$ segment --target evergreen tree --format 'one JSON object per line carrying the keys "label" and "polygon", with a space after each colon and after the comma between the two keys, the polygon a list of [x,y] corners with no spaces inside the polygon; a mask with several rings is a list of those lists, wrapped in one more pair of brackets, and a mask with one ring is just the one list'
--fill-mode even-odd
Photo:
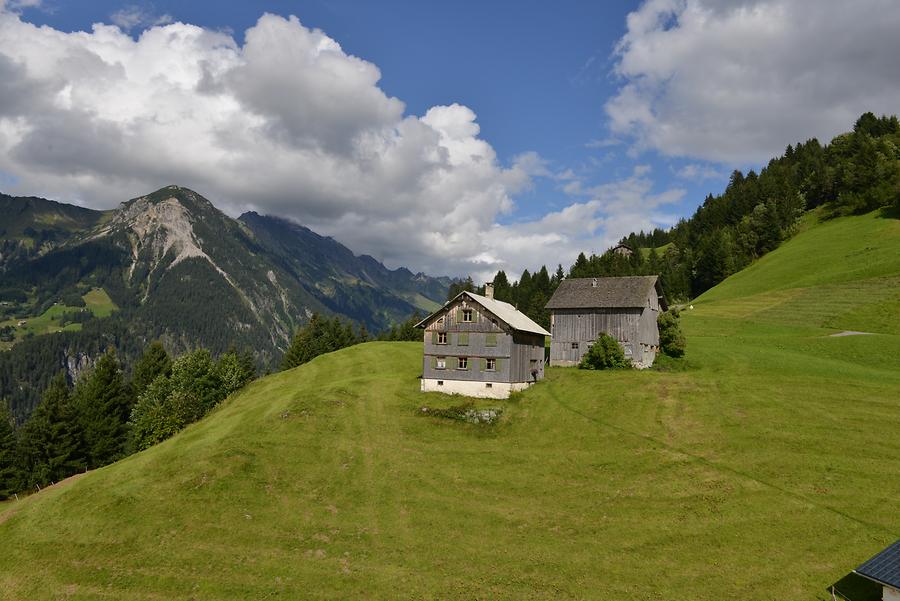
{"label": "evergreen tree", "polygon": [[5,499],[20,488],[20,480],[19,463],[17,455],[17,444],[15,432],[13,425],[13,419],[5,401],[0,400],[0,500]]}
{"label": "evergreen tree", "polygon": [[133,369],[132,386],[135,397],[140,396],[149,385],[160,375],[171,375],[172,363],[171,359],[160,341],[154,341],[145,349],[142,355],[135,364]]}
{"label": "evergreen tree", "polygon": [[589,266],[588,261],[584,253],[580,252],[575,262],[570,269],[570,277],[575,278],[589,277]]}
{"label": "evergreen tree", "polygon": [[89,467],[94,468],[108,464],[124,456],[127,442],[127,423],[131,412],[132,396],[129,388],[126,384],[114,352],[110,348],[97,362],[92,370],[80,378],[75,387],[73,398],[83,432]]}
{"label": "evergreen tree", "polygon": [[448,290],[447,299],[445,300],[450,300],[455,297],[463,291],[474,292],[475,288],[474,283],[470,275],[464,280],[456,280],[452,282]]}
{"label": "evergreen tree", "polygon": [[88,467],[83,442],[83,435],[75,406],[63,373],[59,373],[44,392],[42,400],[30,418],[19,431],[18,449],[19,463],[22,470],[23,485],[27,488],[44,485],[61,480]]}
{"label": "evergreen tree", "polygon": [[558,287],[559,283],[565,279],[565,272],[562,266],[562,264],[558,264],[558,266],[553,278],[552,285],[553,291]]}

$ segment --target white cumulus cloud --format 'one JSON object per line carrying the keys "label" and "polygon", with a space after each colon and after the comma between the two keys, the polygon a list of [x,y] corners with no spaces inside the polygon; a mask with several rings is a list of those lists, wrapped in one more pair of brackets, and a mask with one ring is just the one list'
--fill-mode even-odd
{"label": "white cumulus cloud", "polygon": [[900,2],[886,0],[648,0],[627,17],[627,31],[616,46],[614,71],[621,79],[621,87],[605,106],[613,134],[629,136],[638,149],[655,149],[668,156],[684,156],[731,164],[759,163],[783,151],[787,144],[815,137],[828,142],[833,135],[850,129],[857,116],[866,111],[890,114],[900,111]]}
{"label": "white cumulus cloud", "polygon": [[[514,195],[530,188],[536,176],[569,181],[572,172],[553,173],[544,158],[526,151],[504,164],[481,134],[474,110],[458,104],[431,107],[423,116],[408,115],[403,101],[387,95],[378,85],[381,75],[377,65],[344,52],[339,43],[320,30],[307,28],[296,18],[264,14],[239,43],[230,35],[179,22],[162,24],[143,9],[127,9],[113,19],[118,25],[95,24],[90,32],[69,33],[29,23],[14,11],[0,11],[0,178],[9,193],[32,194],[103,208],[174,182],[198,190],[232,215],[248,210],[289,217],[393,266],[403,265],[437,274],[485,274],[503,267],[513,273],[542,264],[569,263],[584,246],[600,248],[609,230],[617,236],[654,221],[653,208],[667,199],[654,197],[650,180],[641,172],[609,189],[587,189],[588,200],[529,224],[497,225],[501,217],[514,221]],[[136,40],[128,30],[142,28]]]}

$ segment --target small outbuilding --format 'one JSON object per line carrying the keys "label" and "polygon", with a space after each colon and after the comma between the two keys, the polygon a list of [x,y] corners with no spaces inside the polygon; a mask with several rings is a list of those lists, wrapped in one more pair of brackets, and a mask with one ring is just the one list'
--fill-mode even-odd
{"label": "small outbuilding", "polygon": [[632,276],[564,279],[545,307],[551,312],[551,339],[550,366],[573,366],[579,364],[583,356],[602,332],[618,340],[626,357],[637,367],[650,367],[659,351],[659,333],[657,321],[660,312],[668,309],[658,276]]}
{"label": "small outbuilding", "polygon": [[545,338],[550,333],[508,303],[493,299],[492,285],[487,285],[485,296],[466,291],[462,292],[415,326],[424,329],[423,374],[421,380],[421,390],[490,398],[507,398],[512,391],[522,390],[544,377]]}
{"label": "small outbuilding", "polygon": [[828,588],[834,599],[840,598],[850,601],[900,601],[900,540],[898,540],[865,562],[839,581]]}

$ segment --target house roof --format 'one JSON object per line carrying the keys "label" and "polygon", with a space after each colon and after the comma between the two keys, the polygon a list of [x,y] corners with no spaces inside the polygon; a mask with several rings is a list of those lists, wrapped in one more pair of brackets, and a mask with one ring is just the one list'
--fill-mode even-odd
{"label": "house roof", "polygon": [[[662,298],[662,292],[658,282],[658,276],[628,276],[626,277],[570,278],[562,281],[546,306],[549,309],[588,308],[627,308],[642,307],[655,286],[658,294]],[[666,308],[665,300],[661,298],[661,304]]]}
{"label": "house roof", "polygon": [[467,296],[493,314],[499,319],[515,330],[547,336],[551,334],[509,303],[490,298],[467,291],[464,291],[446,303],[443,307],[424,319],[415,326],[424,327],[426,323],[441,313],[455,301],[463,295]]}
{"label": "house roof", "polygon": [[894,588],[900,590],[900,540],[898,540],[861,565],[854,571],[858,574],[874,581]]}

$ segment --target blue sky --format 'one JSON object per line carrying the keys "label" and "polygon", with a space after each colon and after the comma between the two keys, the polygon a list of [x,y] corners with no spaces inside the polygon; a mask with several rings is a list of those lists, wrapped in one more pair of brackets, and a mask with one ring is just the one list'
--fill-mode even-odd
{"label": "blue sky", "polygon": [[[223,34],[218,41],[193,44],[181,53],[192,70],[221,60],[222,86],[236,86],[216,108],[237,100],[237,112],[193,137],[212,136],[210,151],[227,156],[247,148],[249,137],[225,141],[221,131],[252,130],[258,148],[291,133],[298,162],[328,159],[305,179],[272,172],[270,192],[255,194],[261,184],[222,183],[228,174],[211,177],[205,165],[147,168],[148,160],[126,165],[113,149],[92,163],[37,150],[25,137],[7,151],[17,162],[0,166],[8,181],[63,200],[104,207],[141,193],[157,182],[190,184],[233,215],[249,208],[293,218],[389,263],[436,272],[484,275],[501,266],[515,272],[544,263],[568,265],[578,250],[601,251],[634,228],[666,226],[691,213],[707,194],[721,192],[732,168],[757,168],[787,144],[814,136],[824,140],[846,129],[862,111],[897,112],[900,85],[884,81],[896,76],[896,44],[887,38],[900,13],[890,2],[871,1],[888,16],[882,23],[848,28],[839,3],[688,0],[651,0],[647,2],[402,2],[324,1],[91,3],[34,0],[6,5],[7,28],[0,30],[0,53],[25,66],[22,86],[55,85],[72,124],[73,107],[83,100],[84,132],[72,125],[73,140],[105,129],[144,149],[156,142],[146,120],[168,121],[163,115],[210,110],[197,78],[191,81],[198,93],[165,110],[152,103],[123,116],[132,103],[127,86],[112,86],[106,99],[90,98],[78,88],[99,75],[94,66],[71,70],[76,45],[100,58],[108,66],[120,62],[127,72],[122,83],[145,85],[140,69],[154,70],[146,57],[181,35],[198,37],[198,29]],[[442,141],[408,150],[412,157],[447,151],[447,164],[397,167],[393,160],[373,177],[355,144],[388,126],[388,139],[420,140],[423,122]],[[23,49],[28,24],[46,25],[45,33],[86,31],[91,40],[72,38],[61,46],[57,72]],[[341,46],[334,61],[306,73],[303,52],[316,52],[315,28]],[[332,75],[359,67],[353,56],[380,72],[380,79],[362,67],[359,85],[335,84]],[[252,56],[260,58],[241,89],[227,70]],[[317,129],[320,123],[357,123],[343,140]],[[129,46],[108,32],[91,31],[94,23],[115,24],[137,44]],[[418,221],[408,216],[436,206],[444,210]],[[830,34],[828,50],[809,42]],[[332,170],[337,180],[325,182],[314,176]],[[302,44],[291,52],[280,52],[295,39]],[[836,75],[856,91],[833,84]],[[281,17],[264,24],[264,12]],[[224,57],[216,48],[232,45]]]}

